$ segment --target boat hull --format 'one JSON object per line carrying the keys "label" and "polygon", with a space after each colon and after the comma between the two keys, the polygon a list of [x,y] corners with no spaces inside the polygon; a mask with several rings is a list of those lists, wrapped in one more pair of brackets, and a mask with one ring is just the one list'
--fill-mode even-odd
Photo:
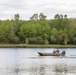
{"label": "boat hull", "polygon": [[65,54],[59,53],[49,53],[39,52],[37,53],[41,56],[65,56]]}

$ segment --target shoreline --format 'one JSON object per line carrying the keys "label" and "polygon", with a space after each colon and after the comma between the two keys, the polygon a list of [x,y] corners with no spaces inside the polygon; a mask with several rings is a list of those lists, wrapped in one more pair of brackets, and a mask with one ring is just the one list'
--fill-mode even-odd
{"label": "shoreline", "polygon": [[0,44],[0,48],[76,48],[76,45],[59,45],[53,44],[45,45],[41,45],[29,44],[28,45],[24,44]]}

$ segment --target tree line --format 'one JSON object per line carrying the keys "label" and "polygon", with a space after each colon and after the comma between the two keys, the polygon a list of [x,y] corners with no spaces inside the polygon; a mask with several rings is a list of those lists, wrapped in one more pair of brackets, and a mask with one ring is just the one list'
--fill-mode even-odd
{"label": "tree line", "polygon": [[37,12],[36,14],[33,14],[30,18],[30,20],[22,20],[21,21],[20,16],[19,14],[15,14],[13,19],[9,20],[8,19],[6,20],[0,20],[0,43],[3,44],[1,43],[14,44],[24,43],[27,44],[65,44],[63,45],[72,44],[76,44],[76,18],[68,18],[67,15],[57,14],[53,17],[55,18],[53,19],[48,20],[47,17],[48,16],[46,16],[42,13],[41,12],[38,16]]}

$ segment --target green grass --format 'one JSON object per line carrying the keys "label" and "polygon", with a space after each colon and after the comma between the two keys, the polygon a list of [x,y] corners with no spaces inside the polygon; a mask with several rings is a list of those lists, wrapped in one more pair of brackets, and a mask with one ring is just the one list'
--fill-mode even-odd
{"label": "green grass", "polygon": [[24,44],[0,44],[0,48],[76,48],[76,45],[57,45],[55,44],[51,45],[53,44],[47,45],[41,45],[29,44],[28,45]]}
{"label": "green grass", "polygon": [[34,47],[37,48],[35,47],[42,48],[76,48],[76,45],[26,45],[26,47]]}
{"label": "green grass", "polygon": [[0,44],[0,48],[13,48],[22,47],[20,48],[25,47],[27,46],[24,44]]}

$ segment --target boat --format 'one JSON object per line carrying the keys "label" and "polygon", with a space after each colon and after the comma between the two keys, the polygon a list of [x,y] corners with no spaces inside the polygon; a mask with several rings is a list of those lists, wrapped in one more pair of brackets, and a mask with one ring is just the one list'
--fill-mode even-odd
{"label": "boat", "polygon": [[65,56],[65,54],[61,53],[49,53],[43,52],[39,52],[37,53],[41,56]]}

